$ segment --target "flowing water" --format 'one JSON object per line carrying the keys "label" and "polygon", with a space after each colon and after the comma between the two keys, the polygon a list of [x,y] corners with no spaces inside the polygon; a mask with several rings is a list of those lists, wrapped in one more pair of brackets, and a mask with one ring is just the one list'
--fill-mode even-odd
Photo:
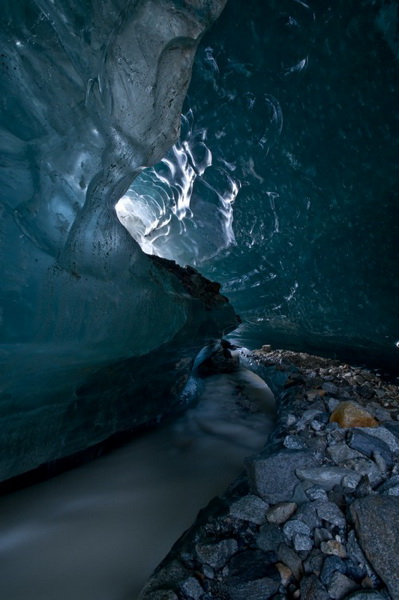
{"label": "flowing water", "polygon": [[208,376],[199,403],[176,420],[140,437],[123,447],[78,468],[36,485],[0,498],[0,598],[6,600],[134,600],[145,581],[184,530],[193,522],[198,511],[214,496],[220,494],[241,471],[243,458],[255,452],[263,446],[272,427],[274,410],[274,398],[266,384],[250,371],[241,368],[237,374]]}

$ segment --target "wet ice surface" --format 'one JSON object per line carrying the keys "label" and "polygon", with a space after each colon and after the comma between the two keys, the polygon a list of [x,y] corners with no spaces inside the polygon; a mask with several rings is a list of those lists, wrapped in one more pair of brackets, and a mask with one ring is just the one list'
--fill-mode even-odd
{"label": "wet ice surface", "polygon": [[221,493],[242,469],[242,458],[262,448],[272,427],[274,401],[270,390],[262,380],[245,368],[235,374],[211,376],[205,380],[205,388],[199,403],[178,419],[97,460],[48,481],[0,499],[0,581],[1,597],[12,600],[134,600],[145,581],[184,530],[193,522],[199,509],[206,505],[212,497]]}

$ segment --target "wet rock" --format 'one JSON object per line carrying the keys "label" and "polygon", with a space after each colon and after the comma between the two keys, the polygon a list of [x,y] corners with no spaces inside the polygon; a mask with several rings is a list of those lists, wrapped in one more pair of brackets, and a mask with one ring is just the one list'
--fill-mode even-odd
{"label": "wet rock", "polygon": [[386,600],[386,596],[381,595],[381,594],[376,591],[370,590],[366,590],[362,591],[358,591],[353,593],[348,596],[347,596],[346,600]]}
{"label": "wet rock", "polygon": [[219,568],[223,567],[233,554],[237,551],[238,547],[236,540],[232,539],[225,539],[218,543],[210,544],[197,544],[195,548],[198,559],[202,562],[214,568]]}
{"label": "wet rock", "polygon": [[313,542],[311,538],[309,536],[302,534],[296,534],[293,539],[293,545],[296,551],[308,551],[312,550],[313,546]]}
{"label": "wet rock", "polygon": [[341,558],[334,556],[328,556],[324,561],[320,574],[320,578],[323,584],[327,586],[330,584],[332,577],[334,573],[338,572],[345,575],[347,571],[345,562]]}
{"label": "wet rock", "polygon": [[256,495],[247,495],[242,498],[230,506],[229,512],[232,517],[260,525],[264,523],[266,519],[266,512],[269,506],[269,505]]}
{"label": "wet rock", "polygon": [[377,437],[368,434],[358,429],[351,431],[348,437],[348,444],[352,449],[360,452],[370,458],[377,452],[381,455],[386,465],[390,467],[393,465],[393,460],[391,452],[387,444],[382,440]]}
{"label": "wet rock", "polygon": [[283,540],[283,535],[282,530],[277,526],[268,523],[261,527],[260,531],[256,537],[256,543],[259,548],[267,552],[270,551],[276,551]]}
{"label": "wet rock", "polygon": [[[312,467],[310,468],[300,468],[295,471],[298,478],[319,486],[328,491],[333,489],[336,486],[341,484],[344,477],[348,475],[352,477],[353,475],[352,470],[340,467]],[[358,476],[358,482],[361,479],[361,475]]]}
{"label": "wet rock", "polygon": [[267,520],[269,523],[280,524],[284,523],[293,515],[297,508],[296,503],[292,502],[287,502],[283,503],[278,503],[269,509],[266,515]]}
{"label": "wet rock", "polygon": [[314,540],[316,547],[319,547],[321,543],[332,539],[333,537],[329,530],[328,530],[324,528],[316,528],[314,532]]}
{"label": "wet rock", "polygon": [[340,465],[346,461],[353,458],[360,457],[361,453],[351,448],[343,442],[337,444],[329,446],[327,449],[327,454],[329,455],[336,465]]}
{"label": "wet rock", "polygon": [[[399,440],[396,436],[394,432],[394,428],[389,423],[385,423],[383,426],[376,428],[366,428],[361,430],[369,435],[377,438],[385,442],[391,451],[391,452],[395,453],[399,452]],[[396,424],[399,425],[399,423]]]}
{"label": "wet rock", "polygon": [[314,574],[320,576],[323,564],[325,560],[325,555],[318,549],[314,548],[310,553],[304,562],[303,566],[305,574]]}
{"label": "wet rock", "polygon": [[333,555],[344,559],[347,555],[346,551],[343,545],[339,542],[335,540],[327,540],[329,541],[322,542],[320,546],[321,551],[325,554],[329,555]]}
{"label": "wet rock", "polygon": [[300,596],[301,600],[330,600],[330,597],[325,588],[319,579],[314,575],[310,575],[304,577],[301,582],[300,589]]}
{"label": "wet rock", "polygon": [[292,519],[285,524],[283,528],[284,535],[288,541],[292,541],[296,535],[310,536],[311,532],[311,528],[302,521],[297,519]]}
{"label": "wet rock", "polygon": [[267,600],[273,597],[278,590],[281,581],[276,581],[270,578],[262,578],[259,579],[243,583],[232,584],[229,588],[229,600],[259,600],[260,598]]}
{"label": "wet rock", "polygon": [[360,546],[373,567],[386,585],[393,600],[399,600],[399,557],[397,551],[397,545],[399,538],[399,498],[380,496],[373,496],[357,500],[351,504],[350,510],[355,526]]}
{"label": "wet rock", "polygon": [[360,587],[352,580],[345,575],[339,572],[335,572],[332,576],[329,584],[327,587],[328,592],[330,596],[333,600],[341,600],[347,596],[351,592],[352,592]]}
{"label": "wet rock", "polygon": [[318,503],[317,509],[317,513],[319,517],[328,523],[332,524],[340,528],[340,529],[344,529],[346,525],[346,520],[344,515],[335,503],[329,501],[322,503]]}
{"label": "wet rock", "polygon": [[340,403],[330,416],[330,421],[338,423],[342,428],[359,427],[377,427],[378,423],[371,414],[359,405],[350,401],[345,401]]}
{"label": "wet rock", "polygon": [[297,553],[291,548],[286,544],[283,543],[279,546],[277,555],[279,560],[288,567],[292,571],[293,575],[298,582],[303,575],[303,565],[302,561]]}
{"label": "wet rock", "polygon": [[290,501],[295,487],[298,482],[296,472],[298,468],[315,467],[318,463],[309,451],[282,450],[269,456],[260,455],[257,457],[251,457],[246,460],[246,467],[249,479],[250,487],[252,492],[259,495],[267,502],[274,504],[279,502]]}
{"label": "wet rock", "polygon": [[189,598],[191,598],[194,600],[200,600],[204,593],[204,591],[198,581],[194,577],[190,577],[184,581],[180,588],[183,593]]}
{"label": "wet rock", "polygon": [[327,496],[326,492],[323,488],[316,486],[312,486],[306,490],[306,494],[310,501],[321,500],[325,501],[327,500]]}

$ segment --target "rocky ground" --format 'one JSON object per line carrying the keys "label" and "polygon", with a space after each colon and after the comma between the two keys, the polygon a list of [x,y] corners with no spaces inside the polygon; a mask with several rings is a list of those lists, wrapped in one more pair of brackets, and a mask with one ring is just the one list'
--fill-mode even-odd
{"label": "rocky ground", "polygon": [[196,522],[180,539],[141,592],[139,600],[265,600],[269,599],[366,600],[399,599],[399,389],[376,373],[307,354],[275,350],[265,346],[242,359],[268,382],[278,401],[278,414],[275,432],[261,453],[246,460],[244,473],[227,491],[224,496],[213,500],[199,515]]}

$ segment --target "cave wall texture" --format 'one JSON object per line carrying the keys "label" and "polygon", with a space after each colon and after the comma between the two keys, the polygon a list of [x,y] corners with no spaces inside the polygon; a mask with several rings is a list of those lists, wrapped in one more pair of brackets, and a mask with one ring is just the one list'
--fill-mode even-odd
{"label": "cave wall texture", "polygon": [[[264,343],[319,352],[390,369],[396,369],[399,339],[397,258],[398,216],[398,4],[381,0],[359,1],[231,0],[210,32],[202,37],[224,8],[224,0],[94,0],[90,1],[4,0],[1,18],[0,207],[0,308],[1,430],[2,480],[78,450],[178,407],[196,353],[210,340],[232,331],[237,323],[231,305],[192,270],[182,270],[152,259],[141,250],[194,266],[208,278],[222,282],[223,290],[244,321],[234,338],[252,347]],[[186,100],[195,53],[200,43]]]}

